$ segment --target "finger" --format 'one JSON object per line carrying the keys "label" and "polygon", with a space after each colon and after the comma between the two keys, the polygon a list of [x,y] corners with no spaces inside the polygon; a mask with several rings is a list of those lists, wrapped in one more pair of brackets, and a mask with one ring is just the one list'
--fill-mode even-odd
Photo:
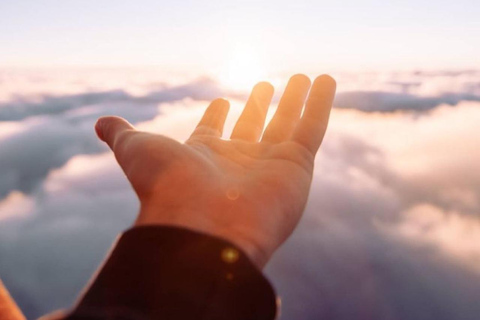
{"label": "finger", "polygon": [[239,139],[253,142],[258,140],[262,133],[268,108],[272,98],[274,89],[272,85],[266,82],[261,82],[254,87],[245,107],[235,126],[230,139]]}
{"label": "finger", "polygon": [[328,123],[329,116],[335,94],[336,87],[336,83],[334,79],[327,75],[323,75],[316,78],[313,84],[308,98],[306,104],[305,110],[302,117],[298,123],[292,136],[292,140],[304,146],[314,154],[316,153],[323,139]]}
{"label": "finger", "polygon": [[192,134],[192,136],[201,135],[208,135],[218,137],[222,136],[224,124],[229,110],[229,102],[224,99],[216,99],[210,104],[196,128]]}
{"label": "finger", "polygon": [[267,127],[263,136],[262,141],[272,142],[273,143],[283,141],[290,137],[295,125],[298,121],[311,83],[309,77],[299,74],[291,77],[279,104],[274,116]]}
{"label": "finger", "polygon": [[106,116],[98,119],[95,125],[95,129],[99,138],[103,141],[107,143],[111,150],[115,152],[118,147],[118,142],[120,137],[124,136],[130,132],[134,132],[135,129],[129,122],[122,118],[114,116]]}

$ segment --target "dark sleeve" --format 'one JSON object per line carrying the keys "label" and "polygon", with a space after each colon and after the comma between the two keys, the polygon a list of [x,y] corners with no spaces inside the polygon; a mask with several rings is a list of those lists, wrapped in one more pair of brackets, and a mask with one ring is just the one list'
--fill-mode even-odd
{"label": "dark sleeve", "polygon": [[218,238],[180,228],[161,226],[144,226],[131,229],[123,234],[109,257],[75,308],[65,319],[157,319],[166,320],[193,319],[216,320],[224,319],[235,320],[271,320],[275,319],[277,309],[275,293],[269,282],[240,249],[230,243]]}

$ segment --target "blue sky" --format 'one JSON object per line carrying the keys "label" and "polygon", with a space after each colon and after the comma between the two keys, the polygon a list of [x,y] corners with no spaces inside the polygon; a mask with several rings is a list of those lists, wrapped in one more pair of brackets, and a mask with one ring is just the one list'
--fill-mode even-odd
{"label": "blue sky", "polygon": [[478,66],[480,50],[480,3],[473,0],[447,1],[352,1],[225,1],[116,1],[110,0],[58,1],[48,0],[23,1],[1,0],[0,5],[0,66],[133,66],[156,65],[177,71],[194,71],[200,73],[209,73],[220,65],[227,64],[232,52],[243,46],[249,47],[270,72],[307,72],[312,70],[455,69],[473,68]]}

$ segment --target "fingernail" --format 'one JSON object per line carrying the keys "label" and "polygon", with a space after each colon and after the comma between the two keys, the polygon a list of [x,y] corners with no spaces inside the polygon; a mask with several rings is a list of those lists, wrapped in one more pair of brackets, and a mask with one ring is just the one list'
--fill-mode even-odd
{"label": "fingernail", "polygon": [[102,122],[99,118],[96,123],[94,127],[96,133],[99,139],[101,139],[103,142],[102,127]]}

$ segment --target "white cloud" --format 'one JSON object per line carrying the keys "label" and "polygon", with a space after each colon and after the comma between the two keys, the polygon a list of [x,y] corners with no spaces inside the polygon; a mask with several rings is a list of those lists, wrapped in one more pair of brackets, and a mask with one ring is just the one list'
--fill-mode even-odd
{"label": "white cloud", "polygon": [[[369,98],[362,103],[367,107],[382,110],[401,105],[408,100],[411,106],[430,103],[428,112],[365,112],[341,109],[333,110],[329,131],[317,159],[311,195],[305,215],[293,236],[273,259],[267,270],[284,301],[284,319],[311,319],[325,318],[346,319],[476,319],[480,311],[479,241],[480,189],[480,152],[475,137],[479,136],[480,102],[459,102],[455,107],[440,105],[449,89],[459,95],[478,95],[478,73],[442,74],[420,74],[390,75],[375,78],[370,87],[357,78],[344,82],[360,90],[388,91],[400,99],[380,106],[371,105],[377,101]],[[70,304],[95,268],[118,232],[129,226],[136,214],[138,202],[111,154],[95,138],[92,126],[97,116],[104,114],[119,114],[137,124],[139,129],[153,131],[185,141],[200,118],[209,99],[219,93],[214,85],[199,81],[163,90],[145,90],[140,97],[124,92],[121,102],[101,93],[94,103],[81,102],[85,97],[79,88],[76,95],[24,104],[26,108],[19,121],[8,122],[8,128],[0,125],[0,191],[6,196],[0,203],[0,274],[30,317]],[[228,134],[243,106],[240,101],[234,99],[226,128]],[[67,102],[68,108],[50,109],[58,102]],[[210,88],[203,94],[202,84]],[[395,78],[401,83],[391,83]]]}
{"label": "white cloud", "polygon": [[430,246],[444,254],[452,260],[480,274],[480,218],[475,216],[470,216],[454,211],[447,211],[429,204],[419,204],[401,213],[399,223],[392,226],[380,226],[397,238],[408,241],[411,246]]}
{"label": "white cloud", "polygon": [[31,212],[35,208],[33,200],[29,197],[25,195],[18,191],[13,191],[0,202],[0,221],[11,218],[15,218],[17,219],[23,217],[27,214]]}
{"label": "white cloud", "polygon": [[[400,177],[402,181],[396,181],[397,187],[403,189],[402,196],[409,202],[421,201],[426,199],[442,207],[453,208],[472,213],[480,214],[480,172],[477,168],[480,161],[480,151],[476,137],[480,134],[478,126],[480,119],[480,103],[468,102],[462,102],[455,108],[440,106],[428,113],[420,115],[413,115],[408,113],[378,114],[367,115],[357,111],[349,111],[333,113],[330,130],[353,136],[380,151],[384,163],[394,175]],[[377,168],[373,170],[380,172]]]}

